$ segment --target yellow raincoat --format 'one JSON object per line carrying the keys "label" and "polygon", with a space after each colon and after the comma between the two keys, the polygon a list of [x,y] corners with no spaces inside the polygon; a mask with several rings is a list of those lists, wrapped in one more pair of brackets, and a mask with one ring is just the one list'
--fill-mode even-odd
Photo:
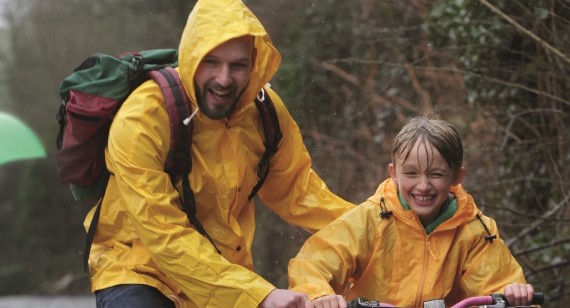
{"label": "yellow raincoat", "polygon": [[[143,284],[155,287],[175,301],[178,307],[256,307],[275,287],[254,272],[251,250],[255,227],[254,206],[247,198],[257,180],[257,164],[265,148],[263,127],[253,98],[277,71],[281,58],[258,19],[239,1],[199,0],[190,15],[182,36],[179,51],[180,75],[194,110],[196,106],[193,77],[200,60],[211,50],[225,41],[245,35],[254,35],[257,55],[249,84],[231,117],[223,120],[212,120],[199,112],[194,118],[194,132],[191,153],[193,167],[189,179],[196,199],[197,217],[220,250],[221,255],[216,252],[210,242],[193,228],[182,210],[177,190],[172,186],[169,176],[163,170],[170,143],[169,120],[158,85],[151,81],[144,83],[125,101],[112,124],[106,155],[107,166],[112,175],[107,188],[89,261],[93,292],[121,284]],[[330,192],[325,184],[311,168],[311,161],[298,128],[281,99],[269,88],[265,87],[276,107],[283,136],[278,151],[270,161],[270,172],[258,195],[264,203],[285,220],[315,232],[354,206]],[[93,216],[94,209],[86,216],[85,225],[89,225]],[[175,186],[181,192],[181,183]]]}
{"label": "yellow raincoat", "polygon": [[[424,300],[445,299],[446,305],[451,305],[467,297],[485,295],[495,292],[504,292],[504,287],[511,283],[526,283],[522,270],[503,241],[498,235],[497,225],[491,218],[481,215],[471,196],[464,191],[461,185],[451,188],[457,200],[457,209],[454,215],[440,224],[428,236],[418,218],[411,210],[404,210],[398,198],[396,185],[390,178],[380,185],[375,194],[363,203],[309,238],[299,253],[289,264],[289,282],[292,289],[307,293],[311,299],[332,294],[346,294],[347,301],[359,296],[392,304],[401,307],[423,307]],[[383,197],[385,209],[392,212],[391,217],[381,218],[381,201]],[[498,236],[491,242],[485,240],[486,232],[484,225],[488,227],[490,234]],[[476,217],[479,213],[483,223]]]}

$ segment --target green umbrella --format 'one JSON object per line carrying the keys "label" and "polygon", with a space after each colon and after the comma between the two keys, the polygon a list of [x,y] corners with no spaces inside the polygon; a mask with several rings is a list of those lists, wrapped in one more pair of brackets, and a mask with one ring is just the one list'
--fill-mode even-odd
{"label": "green umbrella", "polygon": [[10,161],[37,158],[42,158],[46,157],[46,152],[43,145],[33,130],[20,120],[12,115],[0,111],[0,165]]}

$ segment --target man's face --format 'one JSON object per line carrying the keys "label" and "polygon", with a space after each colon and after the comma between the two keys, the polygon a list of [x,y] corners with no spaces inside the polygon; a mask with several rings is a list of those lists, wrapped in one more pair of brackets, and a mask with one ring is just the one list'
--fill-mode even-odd
{"label": "man's face", "polygon": [[197,103],[202,113],[213,119],[221,119],[225,117],[229,117],[234,110],[242,94],[248,85],[253,64],[253,37],[240,37],[225,42],[214,49],[205,56],[199,64],[194,78],[197,98]]}

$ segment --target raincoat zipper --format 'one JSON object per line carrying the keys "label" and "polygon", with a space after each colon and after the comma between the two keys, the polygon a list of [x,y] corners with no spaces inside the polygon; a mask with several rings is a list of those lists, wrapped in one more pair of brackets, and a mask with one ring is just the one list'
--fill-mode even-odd
{"label": "raincoat zipper", "polygon": [[420,307],[422,296],[423,291],[426,278],[429,260],[429,248],[431,236],[430,235],[426,235],[424,231],[424,249],[423,258],[422,271],[420,280],[417,291],[416,298],[414,303],[414,307]]}

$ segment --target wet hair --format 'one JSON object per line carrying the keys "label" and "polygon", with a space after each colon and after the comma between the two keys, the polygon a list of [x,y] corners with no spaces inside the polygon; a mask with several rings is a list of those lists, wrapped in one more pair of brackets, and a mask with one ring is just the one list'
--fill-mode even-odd
{"label": "wet hair", "polygon": [[460,136],[455,128],[448,122],[440,119],[438,115],[434,113],[426,113],[409,120],[406,125],[402,128],[394,140],[391,153],[392,161],[394,164],[397,158],[404,156],[403,162],[407,160],[414,145],[419,142],[427,149],[428,145],[435,147],[446,161],[453,172],[457,174],[463,163],[463,148]]}

